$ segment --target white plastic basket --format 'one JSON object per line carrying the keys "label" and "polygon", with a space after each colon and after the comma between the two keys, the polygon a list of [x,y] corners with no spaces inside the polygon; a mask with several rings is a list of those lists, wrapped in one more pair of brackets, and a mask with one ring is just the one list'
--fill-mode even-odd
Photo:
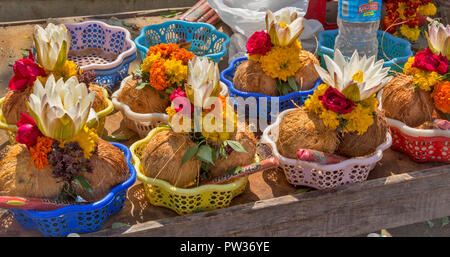
{"label": "white plastic basket", "polygon": [[362,158],[356,158],[348,159],[337,164],[323,165],[312,162],[302,161],[295,159],[286,158],[279,153],[277,149],[276,142],[278,138],[278,128],[281,121],[284,116],[295,109],[289,109],[280,113],[276,121],[265,129],[262,136],[261,143],[267,144],[271,147],[273,156],[277,158],[282,169],[289,183],[295,186],[309,186],[317,189],[334,188],[341,185],[361,182],[366,180],[370,171],[374,168],[377,162],[382,159],[383,152],[391,146],[392,140],[390,133],[386,133],[386,141],[377,147],[376,151],[368,157]]}
{"label": "white plastic basket", "polygon": [[[144,138],[152,129],[156,127],[160,124],[168,124],[168,115],[163,113],[137,113],[132,111],[129,106],[117,100],[123,88],[126,84],[129,79],[132,79],[132,74],[122,80],[120,87],[112,96],[112,101],[115,108],[121,111],[125,119],[131,120],[135,125],[137,132],[141,138]],[[221,95],[226,96],[228,95],[228,90],[224,83],[220,82],[222,88]]]}

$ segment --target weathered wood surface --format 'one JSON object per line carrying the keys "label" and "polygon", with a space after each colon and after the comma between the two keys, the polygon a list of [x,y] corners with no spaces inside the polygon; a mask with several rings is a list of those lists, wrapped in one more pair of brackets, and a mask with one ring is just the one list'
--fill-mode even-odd
{"label": "weathered wood surface", "polygon": [[[275,169],[251,175],[245,192],[233,200],[230,208],[180,217],[169,209],[153,206],[145,199],[142,185],[138,182],[129,189],[124,208],[106,221],[102,231],[86,235],[91,236],[109,235],[114,236],[199,235],[223,235],[234,236],[243,235],[266,236],[289,235],[331,235],[355,235],[380,229],[399,226],[450,215],[450,207],[446,200],[450,198],[449,175],[449,166],[437,163],[419,164],[411,161],[402,153],[386,150],[382,159],[370,174],[367,182],[357,185],[345,186],[335,190],[315,191],[296,195],[299,189],[288,184],[282,172]],[[7,89],[7,82],[12,75],[12,68],[7,66],[8,62],[20,58],[20,49],[32,46],[30,36],[34,25],[20,25],[22,26],[0,27],[0,57],[4,58],[7,62],[0,62],[0,90],[3,96]],[[42,236],[39,232],[21,229],[8,212],[0,208],[0,236]],[[122,133],[130,133],[123,126],[121,112],[115,112],[107,118],[105,126],[108,135]],[[141,28],[146,25],[162,22],[169,19],[157,16],[124,19]],[[127,225],[119,230],[110,230],[113,223],[122,223]],[[0,135],[0,149],[4,146],[7,140],[2,131]],[[229,35],[230,29],[222,23],[216,26]],[[72,20],[64,18],[64,22],[80,22],[85,18],[76,18]],[[128,146],[138,138],[135,134],[126,144]],[[227,64],[227,58],[220,63],[222,70]],[[130,70],[134,70],[139,59],[131,65]]]}
{"label": "weathered wood surface", "polygon": [[430,169],[371,180],[358,184],[344,186],[331,190],[322,190],[302,194],[281,196],[276,198],[244,204],[225,209],[172,218],[168,218],[115,229],[109,229],[89,234],[86,236],[353,236],[371,232],[383,228],[396,227],[445,216],[450,214],[450,165]]}

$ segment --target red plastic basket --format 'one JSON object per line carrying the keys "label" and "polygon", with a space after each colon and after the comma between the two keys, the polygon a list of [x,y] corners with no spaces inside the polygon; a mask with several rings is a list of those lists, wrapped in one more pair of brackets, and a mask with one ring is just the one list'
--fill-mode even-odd
{"label": "red plastic basket", "polygon": [[[419,162],[441,162],[450,163],[450,154],[449,150],[450,146],[450,137],[440,136],[434,136],[430,137],[426,136],[414,136],[406,133],[400,129],[394,126],[390,126],[391,133],[392,137],[392,144],[391,148],[405,153],[414,161]],[[388,125],[390,123],[393,123],[388,121]]]}

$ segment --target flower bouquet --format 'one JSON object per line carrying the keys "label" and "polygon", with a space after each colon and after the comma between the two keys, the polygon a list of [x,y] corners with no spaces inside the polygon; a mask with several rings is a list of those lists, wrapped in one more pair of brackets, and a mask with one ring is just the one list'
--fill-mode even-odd
{"label": "flower bouquet", "polygon": [[267,31],[263,31],[255,32],[248,40],[246,46],[249,60],[242,63],[238,66],[233,79],[234,87],[239,91],[259,93],[270,96],[281,96],[298,91],[303,91],[311,89],[319,77],[313,65],[319,63],[318,59],[311,53],[302,49],[301,44],[298,39],[303,30],[303,17],[298,17],[296,12],[291,13],[288,8],[282,11],[280,16],[275,16],[269,9],[266,14],[266,21]]}
{"label": "flower bouquet", "polygon": [[418,0],[414,1],[408,0],[388,0],[386,4],[386,14],[384,18],[383,29],[395,36],[401,35],[411,41],[418,41],[422,29],[426,23],[426,17],[435,15],[437,10],[436,6],[429,0]]}
{"label": "flower bouquet", "polygon": [[246,124],[237,121],[237,116],[232,107],[228,105],[225,97],[220,94],[219,74],[218,65],[204,57],[194,57],[189,63],[187,84],[184,91],[180,88],[176,88],[169,98],[171,102],[170,106],[166,108],[169,124],[160,126],[152,130],[147,137],[133,144],[130,149],[132,151],[134,164],[138,172],[138,179],[143,182],[148,198],[152,204],[165,206],[174,210],[180,214],[186,214],[198,209],[204,209],[208,210],[220,207],[228,206],[232,198],[244,190],[248,178],[244,177],[223,185],[200,185],[206,181],[234,172],[235,168],[252,163],[256,152],[256,139]]}
{"label": "flower bouquet", "polygon": [[95,92],[95,100],[92,106],[97,113],[99,120],[87,125],[90,127],[96,128],[99,135],[103,134],[104,118],[113,111],[113,106],[109,99],[106,90],[99,86],[92,83],[95,79],[95,75],[91,72],[84,72],[72,61],[67,60],[70,43],[70,38],[64,25],[55,25],[50,23],[45,29],[36,24],[33,36],[34,45],[36,52],[36,60],[30,50],[28,57],[16,61],[13,67],[14,71],[14,75],[10,80],[8,86],[10,91],[0,101],[1,106],[0,127],[10,132],[10,141],[14,142],[13,138],[17,128],[15,124],[19,121],[21,113],[29,114],[28,110],[25,103],[33,91],[33,84],[37,79],[44,85],[46,85],[46,81],[52,74],[56,80],[61,78],[65,81],[72,77],[76,77],[87,85],[89,91]]}
{"label": "flower bouquet", "polygon": [[450,162],[448,151],[450,140],[450,74],[449,70],[450,46],[450,25],[445,26],[433,21],[429,26],[429,34],[427,34],[428,46],[425,50],[419,52],[406,63],[402,73],[397,75],[385,88],[380,96],[382,100],[382,107],[386,114],[388,123],[393,135],[393,148],[405,152],[414,160],[419,162],[434,161]]}
{"label": "flower bouquet", "polygon": [[[90,121],[96,119],[96,114],[92,107],[95,97],[95,92],[90,92],[84,83],[80,83],[76,77],[71,77],[66,80],[62,77],[56,81],[52,74],[46,78],[45,87],[38,78],[34,83],[33,90],[26,103],[29,115],[21,112],[19,121],[16,140],[18,144],[10,145],[0,163],[0,197],[22,197],[28,199],[42,199],[46,201],[62,201],[71,203],[63,211],[53,210],[59,213],[55,218],[61,219],[62,225],[55,221],[50,229],[43,224],[31,226],[32,222],[45,222],[45,219],[38,219],[40,212],[33,211],[11,210],[16,214],[20,213],[21,224],[28,228],[37,228],[47,234],[52,234],[57,227],[61,236],[69,233],[67,223],[84,223],[83,218],[78,219],[76,215],[83,215],[86,210],[95,210],[96,206],[86,204],[100,201],[106,197],[109,204],[115,198],[124,200],[119,194],[124,194],[127,188],[134,183],[134,177],[121,150],[125,149],[100,139],[93,128],[88,128],[86,124]],[[121,203],[114,200],[116,206],[106,215],[97,211],[97,217],[93,218],[88,228],[69,228],[75,231],[89,231],[93,228],[99,228],[105,218],[115,212],[114,208],[121,208]],[[82,206],[80,210],[75,209],[77,205]],[[13,205],[11,209],[22,208]],[[23,220],[24,215],[30,219]],[[100,206],[106,208],[103,202]],[[98,220],[101,214],[103,220]],[[36,206],[37,210],[44,210]],[[45,214],[47,218],[52,215]],[[75,218],[75,222],[69,221]]]}
{"label": "flower bouquet", "polygon": [[278,158],[288,180],[292,185],[305,185],[317,188],[331,188],[342,184],[358,182],[365,180],[369,172],[382,157],[382,152],[390,146],[391,140],[384,114],[377,110],[378,102],[375,94],[392,78],[387,76],[390,67],[382,68],[383,60],[375,61],[375,56],[368,58],[364,57],[360,58],[356,50],[348,63],[337,48],[333,61],[330,57],[324,56],[328,72],[319,66],[314,65],[323,82],[305,102],[304,106],[283,111],[275,123],[266,128],[264,132],[262,142],[267,143],[271,146],[274,156]]}

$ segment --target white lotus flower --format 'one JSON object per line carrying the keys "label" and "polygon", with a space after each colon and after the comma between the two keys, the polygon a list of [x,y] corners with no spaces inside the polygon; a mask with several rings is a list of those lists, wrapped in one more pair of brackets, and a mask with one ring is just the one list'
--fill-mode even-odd
{"label": "white lotus flower", "polygon": [[447,24],[446,27],[441,23],[435,21],[431,23],[430,23],[428,27],[428,34],[426,34],[427,39],[430,50],[435,54],[439,55],[440,54],[450,59],[450,25]]}
{"label": "white lotus flower", "polygon": [[368,58],[364,55],[361,59],[356,50],[353,54],[349,62],[346,61],[340,50],[336,48],[333,60],[325,54],[324,56],[328,72],[319,65],[315,64],[316,70],[324,83],[335,88],[342,93],[349,99],[353,101],[359,101],[368,98],[386,85],[393,77],[388,76],[389,67],[383,68],[383,60],[375,61],[375,55]]}
{"label": "white lotus flower", "polygon": [[216,97],[220,92],[220,84],[219,86],[220,78],[218,64],[211,61],[206,57],[197,57],[197,56],[188,62],[188,76],[186,88],[186,93],[189,99],[195,106],[202,107],[209,107],[213,103],[214,99],[209,98],[211,97]]}
{"label": "white lotus flower", "polygon": [[88,87],[83,83],[79,83],[76,77],[69,78],[65,83],[62,77],[56,83],[53,75],[49,75],[44,88],[39,80],[35,80],[33,92],[30,96],[28,103],[28,108],[38,127],[45,136],[55,139],[69,139],[76,135],[84,126],[88,120],[97,118],[95,111],[91,107],[95,97],[95,92],[88,93]]}
{"label": "white lotus flower", "polygon": [[70,39],[66,28],[63,24],[57,25],[59,26],[49,23],[45,29],[38,25],[35,26],[33,37],[34,44],[37,54],[37,60],[39,64],[43,66],[45,70],[49,71],[53,71],[62,66],[67,58],[70,46]]}
{"label": "white lotus flower", "polygon": [[266,15],[266,19],[267,33],[270,35],[272,43],[279,46],[285,46],[289,45],[296,40],[300,35],[304,29],[303,24],[303,17],[297,17],[297,13],[295,11],[291,13],[289,9],[282,9],[280,16],[276,16],[269,10],[267,10]]}

